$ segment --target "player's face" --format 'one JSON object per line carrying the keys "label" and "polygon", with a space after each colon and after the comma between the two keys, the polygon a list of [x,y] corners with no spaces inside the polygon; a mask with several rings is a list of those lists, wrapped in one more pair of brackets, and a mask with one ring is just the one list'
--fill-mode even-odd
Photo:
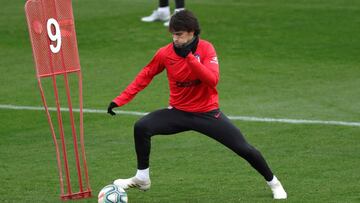
{"label": "player's face", "polygon": [[194,32],[180,31],[174,31],[173,33],[172,31],[173,41],[176,47],[180,47],[182,46],[191,40],[194,36]]}

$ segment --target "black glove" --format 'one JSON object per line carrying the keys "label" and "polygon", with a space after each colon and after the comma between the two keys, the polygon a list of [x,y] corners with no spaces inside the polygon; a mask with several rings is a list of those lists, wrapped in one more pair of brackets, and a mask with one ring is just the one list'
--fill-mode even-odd
{"label": "black glove", "polygon": [[113,108],[119,107],[118,106],[116,103],[112,102],[111,102],[108,107],[107,112],[108,113],[113,116],[117,114],[113,111]]}
{"label": "black glove", "polygon": [[176,54],[181,57],[186,58],[187,56],[190,52],[195,53],[199,41],[199,37],[197,36],[196,35],[194,40],[190,43],[184,46],[180,47],[176,47],[174,43],[173,46],[173,47]]}

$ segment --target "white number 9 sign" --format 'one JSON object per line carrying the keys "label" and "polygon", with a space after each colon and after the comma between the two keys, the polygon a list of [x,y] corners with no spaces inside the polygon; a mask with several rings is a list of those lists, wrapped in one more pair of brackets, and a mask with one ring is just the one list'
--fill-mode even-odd
{"label": "white number 9 sign", "polygon": [[[48,37],[49,37],[51,41],[56,42],[56,46],[55,47],[52,43],[50,46],[50,50],[54,53],[58,53],[60,51],[61,45],[61,35],[59,23],[54,19],[53,18],[49,18],[47,22],[47,29]],[[51,27],[54,26],[55,30],[55,34],[53,34]]]}

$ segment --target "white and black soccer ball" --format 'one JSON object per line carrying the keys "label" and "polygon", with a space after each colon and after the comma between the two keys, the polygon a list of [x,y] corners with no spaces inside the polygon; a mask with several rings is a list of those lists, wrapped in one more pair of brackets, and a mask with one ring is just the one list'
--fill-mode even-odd
{"label": "white and black soccer ball", "polygon": [[126,193],[124,189],[113,184],[111,184],[106,186],[99,192],[98,197],[98,203],[127,203],[128,201],[127,193]]}

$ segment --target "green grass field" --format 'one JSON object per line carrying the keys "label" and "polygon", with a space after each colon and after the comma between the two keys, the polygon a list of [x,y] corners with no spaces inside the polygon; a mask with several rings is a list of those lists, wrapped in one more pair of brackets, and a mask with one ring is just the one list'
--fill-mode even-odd
{"label": "green grass field", "polygon": [[[213,42],[219,57],[221,76],[219,86],[221,110],[228,115],[314,120],[360,122],[360,2],[356,0],[271,0],[195,0],[186,2],[186,6],[198,16],[202,29],[201,37]],[[234,121],[250,142],[262,152],[272,169],[282,182],[288,193],[288,202],[360,202],[360,126],[355,126],[239,121]],[[105,110],[109,102],[118,95],[152,57],[157,49],[171,41],[171,36],[161,23],[142,23],[139,18],[148,14],[157,6],[157,1],[137,0],[126,0],[86,1],[74,0],[73,4],[78,44],[83,76],[84,96],[84,108]],[[166,137],[158,136],[152,140],[151,172],[152,188],[147,192],[128,190],[129,203],[155,202],[272,202],[271,192],[262,178],[245,161],[214,141],[193,131]],[[15,110],[1,108],[0,115],[0,202],[61,202],[54,147],[44,111]],[[24,1],[10,1],[0,0],[0,86],[0,105],[9,105],[38,107],[42,105],[36,80],[31,47],[24,12]],[[85,113],[85,143],[93,198],[75,202],[96,202],[99,190],[116,178],[132,176],[135,171],[136,163],[133,145],[133,124],[141,117],[128,115],[111,116],[104,114]],[[166,74],[162,73],[130,103],[118,110],[147,112],[168,106],[168,90]],[[69,113],[63,112],[65,118]],[[172,9],[174,2],[170,1]]]}

